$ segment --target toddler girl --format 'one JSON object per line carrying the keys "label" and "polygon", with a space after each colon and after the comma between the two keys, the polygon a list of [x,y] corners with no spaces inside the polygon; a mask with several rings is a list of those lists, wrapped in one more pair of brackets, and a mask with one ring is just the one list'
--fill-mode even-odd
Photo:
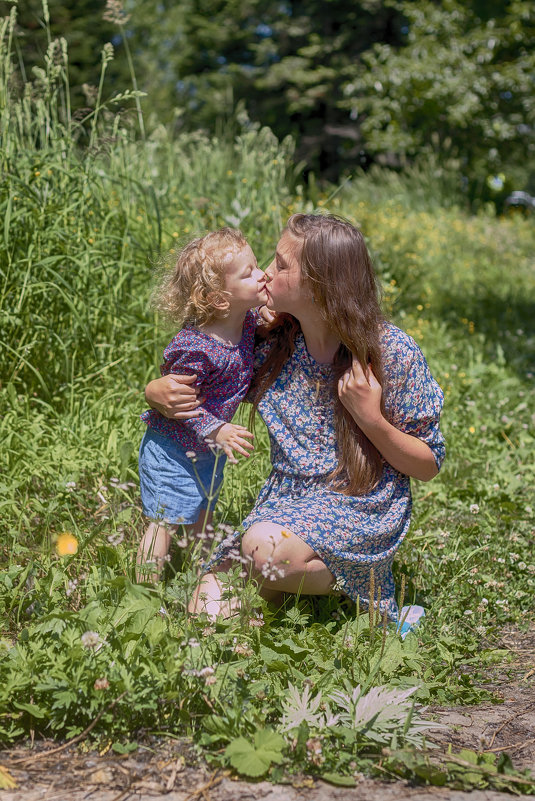
{"label": "toddler girl", "polygon": [[180,251],[173,269],[163,280],[156,294],[156,307],[175,323],[183,326],[164,351],[161,373],[165,375],[172,373],[191,376],[204,399],[203,407],[190,419],[168,419],[152,408],[140,416],[148,427],[141,444],[139,459],[140,488],[144,513],[151,521],[140,543],[137,556],[137,579],[158,580],[172,537],[180,524],[191,527],[192,533],[198,533],[209,523],[222,480],[225,460],[236,462],[233,451],[248,457],[253,435],[247,429],[230,421],[247,392],[252,377],[254,335],[259,316],[250,310],[265,304],[267,297],[264,274],[258,267],[254,253],[240,231],[224,228],[191,242]]}

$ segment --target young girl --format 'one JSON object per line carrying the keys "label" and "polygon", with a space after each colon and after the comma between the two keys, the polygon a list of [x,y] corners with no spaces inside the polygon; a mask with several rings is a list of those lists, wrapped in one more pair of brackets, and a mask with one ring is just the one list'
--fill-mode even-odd
{"label": "young girl", "polygon": [[252,377],[254,337],[258,316],[250,310],[263,305],[267,299],[264,274],[258,267],[254,254],[241,232],[227,227],[190,242],[180,251],[173,269],[163,280],[156,294],[156,305],[171,321],[184,326],[165,349],[161,369],[162,376],[177,373],[191,376],[204,398],[203,406],[191,419],[168,419],[153,408],[140,416],[148,427],[141,444],[139,459],[140,488],[144,513],[151,521],[141,541],[137,557],[137,579],[158,580],[172,537],[180,524],[191,526],[193,533],[198,533],[209,523],[223,476],[225,459],[236,462],[233,451],[248,457],[253,435],[242,426],[230,422],[239,404],[246,394]]}

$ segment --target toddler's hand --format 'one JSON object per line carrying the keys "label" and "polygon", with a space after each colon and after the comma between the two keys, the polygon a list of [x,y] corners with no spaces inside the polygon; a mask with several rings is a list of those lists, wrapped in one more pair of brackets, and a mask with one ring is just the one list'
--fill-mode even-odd
{"label": "toddler's hand", "polygon": [[230,423],[226,423],[210,435],[209,439],[213,439],[214,442],[220,445],[231,463],[237,463],[237,460],[233,454],[233,450],[238,453],[247,457],[250,455],[245,448],[252,451],[255,447],[247,439],[254,439],[254,435],[243,426]]}
{"label": "toddler's hand", "polygon": [[268,309],[267,306],[263,305],[258,309],[258,313],[266,323],[270,323],[276,318],[277,314],[276,312]]}
{"label": "toddler's hand", "polygon": [[365,373],[358,359],[353,358],[352,366],[348,368],[338,382],[338,394],[342,403],[348,410],[361,429],[366,433],[366,429],[374,428],[382,419],[381,404],[382,389],[380,384],[377,380],[369,364]]}

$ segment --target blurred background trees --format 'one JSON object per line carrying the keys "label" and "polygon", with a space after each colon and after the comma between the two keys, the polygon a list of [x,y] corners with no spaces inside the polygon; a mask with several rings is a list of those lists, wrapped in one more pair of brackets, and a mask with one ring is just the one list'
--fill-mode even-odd
{"label": "blurred background trees", "polygon": [[[112,41],[116,55],[108,70],[107,83],[117,94],[132,85],[124,45],[126,39],[134,60],[139,88],[148,94],[142,102],[148,132],[162,122],[177,130],[234,131],[248,121],[269,126],[280,139],[290,133],[296,141],[296,152],[305,172],[330,181],[376,163],[398,170],[426,159],[457,173],[467,198],[474,203],[491,199],[498,203],[512,187],[535,191],[534,153],[535,149],[535,0],[444,0],[229,0],[126,0],[123,26],[109,20],[121,4],[112,0],[96,2],[51,0],[48,4],[52,34],[67,39],[73,106],[88,104],[88,77],[97,84],[102,44]],[[40,65],[48,44],[41,0],[27,0],[19,5],[16,38],[21,63]],[[11,3],[1,2],[0,13],[8,14]]]}

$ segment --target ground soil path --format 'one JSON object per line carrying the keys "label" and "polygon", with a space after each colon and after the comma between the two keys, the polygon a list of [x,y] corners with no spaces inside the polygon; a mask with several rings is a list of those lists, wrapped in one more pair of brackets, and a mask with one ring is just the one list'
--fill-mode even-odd
{"label": "ground soil path", "polygon": [[[193,762],[186,746],[178,741],[155,741],[131,755],[81,753],[72,746],[59,753],[45,755],[56,744],[39,742],[32,751],[27,743],[0,754],[0,764],[7,768],[18,785],[12,790],[0,791],[0,801],[163,801],[296,801],[446,801],[509,801],[513,796],[491,790],[467,792],[445,788],[415,787],[401,781],[386,783],[365,778],[354,788],[341,788],[308,779],[294,785],[273,785],[267,782],[242,782]],[[455,749],[488,750],[508,752],[518,770],[530,768],[535,776],[535,624],[528,632],[505,631],[498,646],[508,650],[513,659],[492,669],[488,675],[491,689],[503,698],[503,703],[433,710],[449,728],[435,738],[441,748],[451,743]],[[527,799],[535,796],[516,796]]]}

